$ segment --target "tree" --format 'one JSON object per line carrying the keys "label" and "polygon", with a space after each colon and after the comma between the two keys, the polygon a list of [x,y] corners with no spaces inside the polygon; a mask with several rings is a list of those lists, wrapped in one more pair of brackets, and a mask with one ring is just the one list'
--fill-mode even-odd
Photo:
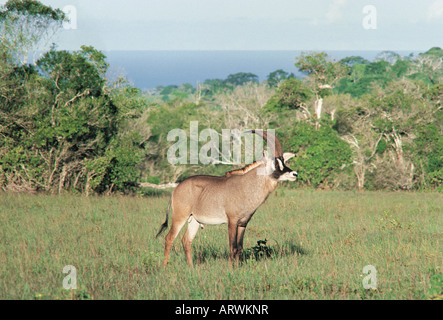
{"label": "tree", "polygon": [[81,50],[71,53],[67,51],[58,51],[52,50],[48,52],[37,62],[37,66],[42,75],[51,79],[51,84],[64,95],[80,94],[88,89],[88,94],[95,96],[100,96],[102,88],[105,84],[105,80],[104,76],[108,67],[108,65],[105,60],[106,57],[99,51],[89,46],[82,46]]}
{"label": "tree", "polygon": [[390,63],[384,60],[379,60],[371,63],[366,66],[365,71],[366,75],[375,76],[373,75],[384,76],[386,77],[390,69]]}
{"label": "tree", "polygon": [[250,82],[241,86],[237,86],[232,90],[217,94],[214,98],[214,102],[222,108],[223,116],[223,122],[224,128],[236,128],[242,130],[257,126],[260,128],[267,127],[268,125],[270,115],[265,113],[263,109],[273,93],[273,90],[263,83]]}
{"label": "tree", "polygon": [[395,190],[400,189],[411,190],[417,182],[417,169],[421,169],[419,164],[422,160],[416,153],[417,128],[421,128],[428,123],[435,121],[435,107],[428,103],[423,96],[423,89],[420,85],[407,79],[388,82],[385,87],[376,87],[370,96],[363,96],[352,105],[339,109],[335,126],[341,137],[345,141],[352,147],[354,159],[353,166],[357,181],[357,185],[360,190],[367,187],[379,189],[389,188]]}
{"label": "tree", "polygon": [[0,80],[0,96],[3,102],[0,106],[0,155],[0,174],[2,187],[14,190],[41,190],[59,193],[67,189],[81,191],[87,194],[93,191],[100,193],[126,189],[125,182],[136,180],[140,174],[136,165],[141,161],[143,135],[126,129],[125,120],[139,110],[141,101],[131,104],[129,97],[138,93],[124,88],[120,88],[128,99],[124,100],[114,93],[112,98],[103,76],[106,72],[107,64],[103,54],[91,47],[83,46],[81,50],[71,52],[50,50],[38,61],[36,66],[28,65],[10,67],[3,62]]}
{"label": "tree", "polygon": [[352,163],[357,181],[357,189],[361,191],[365,188],[366,174],[367,172],[375,169],[374,161],[376,155],[379,150],[379,145],[384,135],[372,129],[372,124],[374,117],[374,111],[363,104],[346,109],[340,109],[337,111],[337,115],[339,127],[335,127],[341,134],[340,138],[347,143],[352,151]]}
{"label": "tree", "polygon": [[435,49],[429,51],[431,52],[429,53],[420,54],[415,60],[412,69],[413,71],[411,77],[421,79],[430,84],[434,85],[440,82],[443,78],[443,53],[440,54],[443,50],[439,50]]}
{"label": "tree", "polygon": [[348,93],[355,97],[360,97],[365,94],[370,94],[371,90],[376,86],[385,87],[389,81],[394,81],[398,79],[402,79],[410,75],[413,64],[410,60],[401,58],[398,54],[386,51],[378,55],[376,61],[372,62],[359,59],[359,57],[351,57],[340,60],[351,67],[349,76],[341,79],[336,87],[338,93]]}
{"label": "tree", "polygon": [[369,61],[360,56],[350,56],[352,57],[347,57],[340,60],[341,63],[349,67],[353,67],[356,64],[362,64],[360,65],[368,64],[369,62]]}
{"label": "tree", "polygon": [[268,85],[272,87],[277,87],[283,82],[288,79],[295,78],[294,74],[292,73],[290,74],[281,69],[279,69],[277,70],[272,72],[268,75],[267,80]]}
{"label": "tree", "polygon": [[430,55],[438,57],[443,57],[443,49],[439,47],[433,47],[424,53],[419,55]]}
{"label": "tree", "polygon": [[294,161],[294,166],[299,173],[299,180],[303,183],[312,187],[327,186],[332,186],[334,183],[334,178],[343,168],[351,163],[351,151],[348,145],[342,141],[336,132],[327,126],[321,126],[318,130],[306,123],[299,122],[290,130],[288,136],[282,141],[287,145],[297,154]]}
{"label": "tree", "polygon": [[316,97],[314,104],[314,112],[317,119],[315,126],[318,128],[321,117],[323,101],[323,97],[332,93],[332,90],[339,81],[341,79],[349,74],[350,68],[342,63],[340,62],[331,61],[325,52],[321,52],[319,53],[314,53],[308,54],[302,53],[300,57],[296,60],[295,66],[299,68],[300,71],[305,72],[308,76],[307,82],[311,83],[311,88]]}
{"label": "tree", "polygon": [[396,63],[397,61],[401,59],[401,57],[398,53],[391,51],[382,51],[375,57],[376,62],[382,60],[387,62],[392,65]]}
{"label": "tree", "polygon": [[425,126],[420,127],[416,129],[417,138],[415,139],[414,148],[412,151],[416,157],[416,161],[418,170],[421,170],[420,180],[422,186],[426,188],[427,187],[436,188],[442,191],[443,179],[443,135],[441,121],[440,119],[440,123],[430,123]]}
{"label": "tree", "polygon": [[330,60],[328,55],[324,52],[312,53],[308,54],[302,53],[300,57],[297,58],[295,65],[301,71],[306,73],[309,77],[308,81],[313,83],[313,89],[316,94],[321,97],[329,92],[340,79],[348,75],[350,70],[349,68],[341,62],[337,62]]}
{"label": "tree", "polygon": [[228,76],[224,81],[225,84],[231,85],[235,87],[236,86],[240,86],[249,82],[253,82],[258,83],[258,76],[252,73],[248,73],[240,72],[241,73],[232,74],[228,75]]}
{"label": "tree", "polygon": [[61,27],[63,22],[66,18],[65,14],[59,9],[54,9],[49,6],[44,5],[38,1],[30,0],[9,0],[0,10],[0,29],[2,36],[2,49],[7,51],[11,57],[23,65],[27,64],[29,54],[33,53],[34,59],[34,65],[38,59],[38,55],[42,55],[49,46],[51,40],[55,34]]}
{"label": "tree", "polygon": [[395,63],[395,64],[391,66],[391,69],[392,77],[400,79],[408,75],[409,72],[412,66],[412,62],[410,60],[402,59],[398,59]]}
{"label": "tree", "polygon": [[223,79],[206,79],[202,85],[202,95],[214,94],[215,93],[221,91],[225,88],[224,81]]}
{"label": "tree", "polygon": [[293,78],[283,81],[277,89],[277,91],[266,104],[266,109],[272,111],[279,111],[282,109],[292,109],[305,108],[303,104],[308,101],[312,94],[306,85],[300,80]]}

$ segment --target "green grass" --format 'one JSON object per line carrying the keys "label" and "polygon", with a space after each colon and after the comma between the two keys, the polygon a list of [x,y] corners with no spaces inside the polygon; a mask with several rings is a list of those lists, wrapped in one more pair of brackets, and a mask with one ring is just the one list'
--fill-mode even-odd
{"label": "green grass", "polygon": [[[155,240],[155,235],[164,219],[168,196],[144,198],[130,197],[96,197],[35,195],[0,193],[0,299],[417,299],[442,298],[442,264],[443,196],[437,193],[329,192],[290,190],[279,188],[256,213],[248,226],[245,237],[245,259],[239,267],[232,267],[228,261],[227,225],[208,226],[198,232],[193,244],[194,268],[187,267],[180,240],[184,229],[179,236],[170,257],[171,263],[164,269],[160,268],[163,254],[164,237]],[[77,267],[77,290],[65,290],[62,285],[64,277],[63,268],[66,264]],[[364,265],[374,265],[377,271],[377,289],[364,290],[362,282],[365,276],[362,272]]]}

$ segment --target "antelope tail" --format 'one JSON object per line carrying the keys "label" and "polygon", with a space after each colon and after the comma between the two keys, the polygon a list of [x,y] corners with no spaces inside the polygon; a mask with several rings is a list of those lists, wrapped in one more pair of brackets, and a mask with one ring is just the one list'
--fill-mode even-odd
{"label": "antelope tail", "polygon": [[169,202],[168,208],[166,212],[166,217],[165,222],[161,225],[160,229],[155,237],[158,238],[168,226],[168,220],[169,212],[171,207],[172,197],[171,198]]}

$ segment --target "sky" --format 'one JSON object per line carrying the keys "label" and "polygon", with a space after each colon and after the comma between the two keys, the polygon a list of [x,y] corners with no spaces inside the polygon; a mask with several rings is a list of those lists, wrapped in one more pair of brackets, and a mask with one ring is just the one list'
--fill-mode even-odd
{"label": "sky", "polygon": [[[63,9],[66,5],[71,7],[71,25],[67,25],[58,35],[56,41],[60,49],[77,50],[82,44],[91,45],[100,50],[289,50],[425,50],[435,46],[443,47],[443,0],[313,0],[309,1],[291,0],[40,0],[44,4]],[[0,0],[0,4],[4,4],[5,0]]]}

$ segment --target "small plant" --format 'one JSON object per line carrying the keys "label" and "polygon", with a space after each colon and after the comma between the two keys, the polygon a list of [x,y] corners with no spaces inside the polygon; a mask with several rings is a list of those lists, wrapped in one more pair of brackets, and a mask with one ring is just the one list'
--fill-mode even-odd
{"label": "small plant", "polygon": [[383,214],[383,215],[382,219],[381,217],[378,224],[381,229],[385,229],[398,230],[402,228],[402,226],[400,222],[394,218],[390,212],[385,210]]}
{"label": "small plant", "polygon": [[91,294],[89,293],[85,290],[79,290],[76,294],[76,299],[81,300],[91,300],[93,299]]}
{"label": "small plant", "polygon": [[268,240],[266,239],[264,240],[258,240],[256,245],[252,247],[245,250],[244,253],[246,259],[248,260],[250,259],[258,261],[264,258],[268,258],[272,256],[275,252],[275,250],[271,247],[267,245]]}
{"label": "small plant", "polygon": [[406,230],[410,230],[414,228],[414,223],[410,223],[404,224],[401,223],[396,219],[393,216],[389,211],[385,210],[382,218],[380,218],[378,224],[379,228],[383,229],[398,230],[404,229]]}

